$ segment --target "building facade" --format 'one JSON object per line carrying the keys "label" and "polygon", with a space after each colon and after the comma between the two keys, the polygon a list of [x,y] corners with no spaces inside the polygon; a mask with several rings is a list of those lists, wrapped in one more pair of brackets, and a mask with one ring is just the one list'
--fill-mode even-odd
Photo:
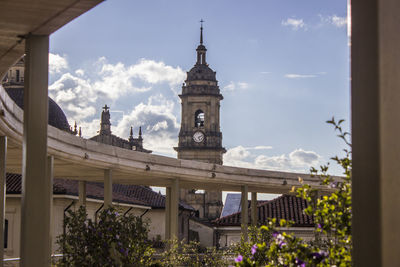
{"label": "building facade", "polygon": [[[200,34],[200,43],[196,49],[197,55],[197,61],[193,68],[187,73],[187,77],[182,87],[182,92],[179,96],[181,100],[182,107],[181,124],[178,147],[175,147],[179,159],[193,160],[223,165],[223,155],[226,151],[222,144],[222,133],[220,127],[220,102],[223,98],[216,79],[216,72],[211,69],[206,61],[206,48],[203,44],[203,28],[201,25]],[[196,190],[191,190],[181,189],[181,200],[194,207],[198,212],[198,217],[208,220],[212,220],[219,217],[222,209],[222,191],[206,191],[203,193],[196,193]]]}

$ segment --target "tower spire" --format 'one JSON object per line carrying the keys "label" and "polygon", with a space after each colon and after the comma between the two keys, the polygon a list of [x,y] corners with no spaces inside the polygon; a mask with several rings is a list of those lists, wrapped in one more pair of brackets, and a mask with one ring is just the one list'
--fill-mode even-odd
{"label": "tower spire", "polygon": [[142,139],[142,130],[140,125],[139,130],[139,139]]}
{"label": "tower spire", "polygon": [[207,50],[203,44],[203,24],[204,20],[202,18],[200,21],[201,25],[200,32],[200,43],[198,46],[196,50],[197,52],[197,64],[207,65],[206,60],[206,52]]}
{"label": "tower spire", "polygon": [[201,26],[200,31],[201,29],[200,34],[200,44],[203,44],[203,24],[204,20],[202,19],[200,20]]}

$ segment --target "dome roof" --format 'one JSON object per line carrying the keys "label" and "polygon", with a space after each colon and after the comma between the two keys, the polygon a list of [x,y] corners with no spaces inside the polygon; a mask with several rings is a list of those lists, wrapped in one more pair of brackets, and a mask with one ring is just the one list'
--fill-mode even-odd
{"label": "dome roof", "polygon": [[216,74],[208,65],[204,64],[196,64],[187,74],[187,81],[201,80],[216,81]]}
{"label": "dome roof", "polygon": [[[48,100],[49,115],[48,122],[50,125],[64,131],[70,131],[70,126],[66,117],[64,113],[60,107],[58,106],[56,102],[49,97]],[[15,87],[13,88],[6,88],[6,90],[8,94],[21,109],[23,109],[23,87]]]}

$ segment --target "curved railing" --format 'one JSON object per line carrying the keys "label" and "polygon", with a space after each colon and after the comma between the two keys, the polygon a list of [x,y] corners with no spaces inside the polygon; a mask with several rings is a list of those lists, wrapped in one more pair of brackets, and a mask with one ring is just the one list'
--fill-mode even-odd
{"label": "curved railing", "polygon": [[[125,183],[158,186],[169,186],[172,179],[179,178],[181,187],[189,188],[240,191],[240,186],[247,184],[250,191],[258,192],[281,193],[288,192],[292,186],[299,185],[297,177],[301,177],[306,182],[319,187],[319,180],[308,175],[301,174],[271,171],[232,167],[179,159],[133,151],[96,142],[79,137],[48,125],[48,154],[54,156],[54,177],[60,177],[91,181],[102,181],[104,168],[113,170],[113,182],[118,183]],[[20,172],[22,159],[23,127],[23,111],[13,101],[2,87],[0,87],[0,134],[8,136],[9,143],[7,165],[7,170],[11,172]]]}

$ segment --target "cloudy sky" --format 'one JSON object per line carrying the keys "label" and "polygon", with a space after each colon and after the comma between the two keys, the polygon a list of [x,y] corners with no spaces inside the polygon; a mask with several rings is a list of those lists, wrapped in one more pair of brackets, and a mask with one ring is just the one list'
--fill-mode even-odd
{"label": "cloudy sky", "polygon": [[[199,36],[199,19],[204,19],[204,42],[208,50],[207,58],[211,68],[215,70],[224,99],[221,104],[221,126],[223,134],[223,143],[227,150],[223,162],[227,165],[274,170],[308,172],[309,168],[325,162],[332,156],[340,153],[343,146],[329,125],[324,122],[332,117],[349,119],[349,50],[346,15],[347,5],[346,0],[255,0],[250,1],[214,0],[195,1],[191,0],[151,1],[114,0],[106,1],[51,35],[49,94],[64,110],[71,124],[75,121],[81,126],[85,137],[91,137],[98,131],[101,108],[106,104],[111,106],[112,132],[127,139],[131,125],[137,133],[139,125],[143,127],[145,147],[157,154],[176,156],[172,148],[177,145],[177,138],[180,125],[180,103],[178,95],[188,70],[194,65]],[[335,174],[340,174],[339,169],[334,169]]]}

